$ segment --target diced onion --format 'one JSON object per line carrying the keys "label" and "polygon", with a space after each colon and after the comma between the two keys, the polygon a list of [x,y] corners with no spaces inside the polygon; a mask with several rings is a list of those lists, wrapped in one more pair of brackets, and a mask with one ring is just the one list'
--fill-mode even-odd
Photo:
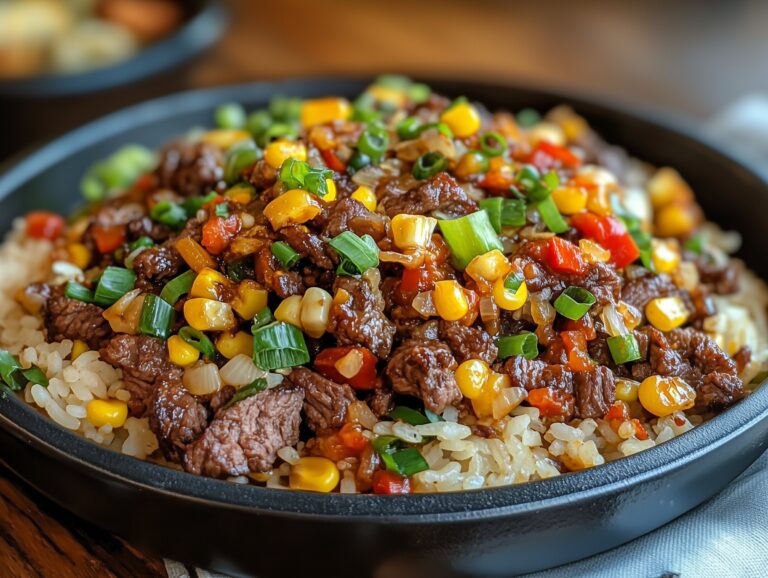
{"label": "diced onion", "polygon": [[222,381],[217,366],[212,363],[199,362],[185,369],[182,380],[183,384],[189,392],[195,395],[206,395],[214,393],[222,388]]}
{"label": "diced onion", "polygon": [[483,295],[479,301],[479,311],[481,318],[484,323],[491,323],[499,318],[499,309],[492,295]]}
{"label": "diced onion", "polygon": [[527,395],[525,389],[518,387],[510,387],[508,388],[503,388],[495,398],[492,403],[492,414],[494,419],[500,419],[507,415],[514,409],[520,405]]}
{"label": "diced onion", "polygon": [[219,371],[220,376],[224,384],[239,387],[247,385],[255,381],[256,379],[266,377],[267,372],[261,370],[255,366],[251,357],[244,354],[238,354],[225,364]]}
{"label": "diced onion", "polygon": [[615,305],[610,304],[603,307],[601,314],[601,318],[607,332],[610,337],[625,335],[628,331],[624,318]]}
{"label": "diced onion", "polygon": [[138,328],[138,324],[145,296],[142,294],[140,289],[135,289],[125,294],[103,313],[103,317],[108,321],[112,330],[117,333],[135,334]]}
{"label": "diced onion", "polygon": [[425,256],[422,251],[418,251],[408,254],[390,251],[379,251],[379,258],[381,262],[389,262],[401,264],[407,268],[415,268],[420,266],[423,264]]}
{"label": "diced onion", "polygon": [[420,293],[413,299],[412,306],[420,315],[428,317],[437,315],[437,311],[434,303],[432,291],[427,291]]}
{"label": "diced onion", "polygon": [[348,420],[352,423],[358,424],[372,431],[378,420],[376,416],[365,402],[358,400],[350,404],[347,411]]}
{"label": "diced onion", "polygon": [[554,320],[556,315],[556,311],[549,300],[549,296],[542,293],[534,293],[530,295],[531,313],[533,320],[537,325],[550,325]]}
{"label": "diced onion", "polygon": [[362,367],[364,359],[362,353],[357,349],[352,349],[345,355],[336,361],[334,365],[335,369],[344,377],[350,379],[357,375]]}

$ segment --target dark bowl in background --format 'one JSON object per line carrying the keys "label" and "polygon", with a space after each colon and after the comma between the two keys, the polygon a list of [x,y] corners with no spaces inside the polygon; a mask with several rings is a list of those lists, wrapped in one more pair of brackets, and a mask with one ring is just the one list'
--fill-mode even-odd
{"label": "dark bowl in background", "polygon": [[[406,496],[327,495],[264,489],[197,477],[105,450],[63,430],[12,395],[0,396],[0,459],[41,492],[87,520],[162,555],[207,568],[241,575],[284,576],[504,576],[553,567],[615,547],[662,525],[708,499],[736,477],[765,450],[768,440],[768,388],[762,388],[712,421],[648,451],[598,467],[549,480],[478,491]],[[136,106],[83,127],[35,152],[0,176],[0,231],[6,231],[14,217],[40,207],[66,212],[76,206],[79,177],[89,164],[125,143],[137,142],[154,147],[193,126],[210,124],[213,109],[221,102],[240,101],[250,109],[263,105],[273,93],[306,97],[334,94],[353,96],[367,84],[364,79],[325,79],[264,83],[182,93]],[[473,82],[427,80],[438,92],[480,100],[492,108],[548,108],[567,101],[610,141],[654,164],[675,166],[692,185],[707,213],[725,227],[740,230],[746,240],[740,255],[765,278],[768,273],[768,250],[764,242],[764,208],[768,195],[766,180],[725,153],[686,132],[642,114],[624,111],[590,100],[535,90]]]}

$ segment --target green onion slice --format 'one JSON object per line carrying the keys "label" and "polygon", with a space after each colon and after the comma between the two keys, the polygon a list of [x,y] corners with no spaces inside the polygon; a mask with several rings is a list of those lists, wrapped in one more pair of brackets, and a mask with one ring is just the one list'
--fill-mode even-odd
{"label": "green onion slice", "polygon": [[683,247],[687,250],[700,255],[703,251],[705,241],[703,232],[698,232],[684,242]]}
{"label": "green onion slice", "polygon": [[353,175],[358,171],[371,164],[371,158],[367,155],[358,150],[356,150],[351,156],[347,166],[347,170],[348,174]]}
{"label": "green onion slice", "polygon": [[328,241],[328,244],[342,257],[342,261],[339,267],[338,274],[354,275],[361,274],[370,268],[379,266],[379,259],[378,255],[379,251],[374,239],[368,235],[364,235],[362,238],[350,231],[344,231],[339,235]]}
{"label": "green onion slice", "polygon": [[238,389],[233,396],[221,409],[225,409],[238,402],[253,396],[267,389],[267,380],[264,378],[257,378],[254,382]]}
{"label": "green onion slice", "polygon": [[289,158],[283,164],[280,169],[279,178],[287,189],[304,189],[321,197],[325,196],[328,192],[327,179],[333,178],[333,171],[329,169],[314,169],[306,162],[293,158]]}
{"label": "green onion slice", "polygon": [[373,163],[378,163],[385,153],[389,145],[389,135],[387,131],[382,125],[370,124],[360,135],[357,142],[357,146],[360,151],[370,157]]}
{"label": "green onion slice", "polygon": [[275,320],[273,315],[269,308],[266,307],[257,313],[253,320],[252,333],[253,333],[260,328],[268,324],[273,322]]}
{"label": "green onion slice", "polygon": [[410,140],[418,137],[421,132],[422,124],[421,120],[416,117],[409,117],[398,123],[396,130],[398,135],[401,140]]}
{"label": "green onion slice", "polygon": [[202,207],[218,197],[217,192],[212,192],[204,196],[190,197],[185,200],[181,205],[185,212],[188,218],[193,218]]}
{"label": "green onion slice", "polygon": [[497,132],[490,132],[483,134],[480,138],[480,145],[482,150],[487,156],[491,157],[502,156],[508,147],[507,141],[502,135]]}
{"label": "green onion slice", "polygon": [[304,337],[300,329],[290,324],[278,321],[259,328],[253,332],[253,358],[256,366],[264,370],[271,370],[292,367],[308,363],[310,358]]}
{"label": "green onion slice", "polygon": [[550,196],[538,202],[536,206],[543,221],[549,230],[557,234],[565,232],[570,228],[558,210],[554,201]]}
{"label": "green onion slice", "polygon": [[213,359],[215,356],[215,351],[214,346],[210,339],[202,332],[191,327],[185,326],[179,330],[178,334],[180,338],[199,351],[200,351],[203,356],[209,359]]}
{"label": "green onion slice", "polygon": [[479,203],[480,208],[487,212],[491,223],[497,233],[501,233],[502,228],[507,226],[514,227],[524,226],[526,222],[526,210],[524,201],[513,199],[507,199],[500,197],[492,197],[483,200]]}
{"label": "green onion slice", "polygon": [[638,360],[642,358],[636,338],[631,334],[627,334],[609,337],[606,341],[613,360],[618,364],[623,364],[629,362]]}
{"label": "green onion slice", "polygon": [[148,248],[154,246],[154,241],[150,237],[146,236],[141,236],[130,244],[129,249],[131,251],[133,251],[140,247]]}
{"label": "green onion slice", "polygon": [[269,114],[276,120],[283,122],[290,122],[299,120],[301,109],[304,101],[300,98],[277,95],[270,99],[268,107]]}
{"label": "green onion slice", "polygon": [[594,295],[586,289],[574,286],[570,286],[558,296],[554,303],[554,307],[558,313],[567,318],[575,321],[582,318],[596,301]]}
{"label": "green onion slice", "polygon": [[529,128],[533,126],[538,123],[541,119],[541,115],[535,109],[529,108],[524,108],[517,113],[516,118],[517,123],[520,127],[525,128]]}
{"label": "green onion slice", "polygon": [[215,111],[214,115],[215,121],[218,127],[226,129],[242,129],[246,123],[246,114],[242,106],[237,103],[227,103],[218,107]]}
{"label": "green onion slice", "polygon": [[272,242],[271,248],[271,252],[285,269],[290,269],[300,261],[300,255],[287,243],[282,241]]}
{"label": "green onion slice", "polygon": [[225,181],[228,183],[234,183],[241,180],[240,175],[241,171],[261,158],[262,152],[253,141],[247,140],[232,146],[227,152],[224,174]]}
{"label": "green onion slice", "polygon": [[399,449],[401,442],[396,436],[380,436],[372,442],[372,446],[381,458],[385,466],[388,470],[404,476],[411,476],[430,467],[419,450],[414,447]]}
{"label": "green onion slice", "polygon": [[94,296],[94,300],[96,304],[103,307],[107,307],[113,304],[124,295],[133,289],[136,279],[136,274],[131,270],[119,267],[108,266],[102,274],[95,291]]}
{"label": "green onion slice", "polygon": [[68,298],[73,299],[87,303],[92,303],[94,299],[93,291],[83,285],[70,280],[65,287],[65,294]]}
{"label": "green onion slice", "polygon": [[486,211],[481,210],[459,218],[448,220],[439,220],[439,226],[444,238],[452,254],[455,266],[462,271],[475,256],[483,254],[493,249],[504,250],[502,245]]}
{"label": "green onion slice", "polygon": [[0,379],[13,391],[20,391],[27,383],[22,379],[20,371],[22,368],[20,363],[17,358],[5,350],[0,350]]}
{"label": "green onion slice", "polygon": [[412,425],[420,425],[430,423],[430,419],[418,411],[405,406],[396,406],[387,416],[394,420],[399,420]]}
{"label": "green onion slice", "polygon": [[433,151],[425,154],[418,158],[412,169],[412,173],[415,178],[420,180],[424,180],[432,177],[438,173],[448,168],[448,161],[441,153]]}
{"label": "green onion slice", "polygon": [[498,359],[505,359],[512,356],[522,356],[527,359],[535,359],[538,355],[538,337],[533,333],[529,332],[525,332],[517,335],[500,337],[497,341],[498,353]]}
{"label": "green onion slice", "polygon": [[163,339],[167,339],[170,333],[175,320],[175,312],[172,306],[168,302],[153,294],[149,294],[145,296],[139,319],[139,333],[156,337]]}
{"label": "green onion slice", "polygon": [[195,271],[189,270],[179,275],[167,283],[163,288],[159,297],[171,305],[175,305],[181,297],[189,292],[196,277]]}
{"label": "green onion slice", "polygon": [[519,273],[515,272],[511,272],[504,280],[504,288],[508,291],[515,294],[522,284],[524,280],[523,276]]}
{"label": "green onion slice", "polygon": [[43,371],[36,365],[32,365],[29,369],[21,369],[20,372],[28,382],[41,385],[44,387],[48,387],[49,381],[47,377]]}
{"label": "green onion slice", "polygon": [[150,217],[155,221],[178,230],[187,222],[187,212],[182,206],[170,201],[160,201],[150,210]]}

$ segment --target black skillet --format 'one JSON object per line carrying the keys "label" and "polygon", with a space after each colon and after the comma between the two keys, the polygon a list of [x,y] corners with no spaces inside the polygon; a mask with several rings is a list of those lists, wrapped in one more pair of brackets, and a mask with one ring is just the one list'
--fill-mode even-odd
{"label": "black skillet", "polygon": [[[86,519],[162,555],[223,572],[263,576],[439,576],[458,575],[505,576],[552,567],[612,548],[657,528],[713,496],[755,460],[765,449],[768,431],[768,389],[760,390],[707,424],[646,452],[592,469],[550,480],[469,492],[395,497],[330,495],[270,490],[196,477],[104,450],[59,428],[13,396],[0,397],[0,457],[13,470],[46,495]],[[88,164],[125,143],[138,142],[154,147],[194,126],[210,124],[212,111],[219,102],[238,101],[251,108],[263,105],[273,93],[307,97],[335,94],[354,96],[367,83],[359,78],[264,83],[183,93],[133,107],[83,127],[32,154],[0,175],[0,231],[7,230],[13,218],[31,209],[43,207],[64,212],[76,206],[78,179]],[[675,166],[693,186],[709,216],[744,235],[743,258],[765,278],[768,252],[763,238],[768,186],[763,178],[713,146],[656,120],[589,101],[533,90],[470,82],[431,81],[436,90],[452,96],[465,95],[495,107],[545,109],[567,101],[609,140],[651,163]]]}

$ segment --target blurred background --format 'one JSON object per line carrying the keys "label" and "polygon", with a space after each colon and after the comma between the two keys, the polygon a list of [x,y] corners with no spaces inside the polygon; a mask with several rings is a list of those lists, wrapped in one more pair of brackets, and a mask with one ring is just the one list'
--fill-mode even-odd
{"label": "blurred background", "polygon": [[768,2],[763,0],[679,1],[583,1],[421,0],[376,2],[356,0],[285,0],[266,2],[251,0],[0,0],[0,157],[12,154],[94,118],[137,101],[188,88],[301,75],[404,73],[415,75],[461,76],[580,92],[633,105],[663,109],[694,120],[709,118],[743,96],[768,89]]}

